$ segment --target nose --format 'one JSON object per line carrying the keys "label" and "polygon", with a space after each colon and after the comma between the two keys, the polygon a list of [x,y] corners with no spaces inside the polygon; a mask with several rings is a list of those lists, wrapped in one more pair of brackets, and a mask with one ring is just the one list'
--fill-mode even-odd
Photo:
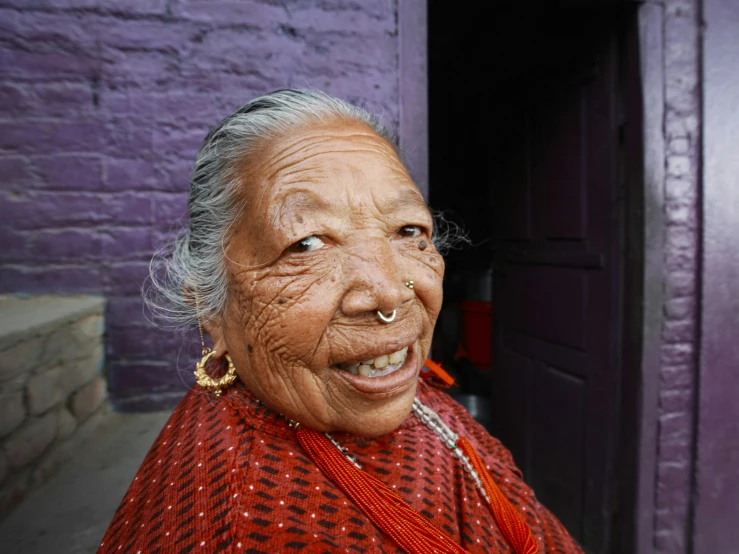
{"label": "nose", "polygon": [[381,311],[389,314],[405,301],[406,292],[411,291],[403,286],[401,273],[397,263],[397,256],[390,244],[382,240],[377,240],[369,244],[357,245],[349,255],[345,267],[346,291],[342,299],[340,307],[343,314],[347,316],[355,316],[363,313]]}

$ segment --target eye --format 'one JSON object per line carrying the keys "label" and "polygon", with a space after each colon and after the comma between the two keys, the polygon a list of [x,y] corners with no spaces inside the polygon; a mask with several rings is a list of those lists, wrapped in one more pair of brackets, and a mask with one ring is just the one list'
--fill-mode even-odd
{"label": "eye", "polygon": [[423,230],[420,226],[412,225],[407,225],[402,227],[401,227],[397,234],[401,237],[406,238],[411,238],[416,237],[422,234]]}
{"label": "eye", "polygon": [[313,235],[305,238],[297,242],[290,246],[287,250],[294,253],[301,253],[308,252],[319,249],[326,244],[318,237]]}

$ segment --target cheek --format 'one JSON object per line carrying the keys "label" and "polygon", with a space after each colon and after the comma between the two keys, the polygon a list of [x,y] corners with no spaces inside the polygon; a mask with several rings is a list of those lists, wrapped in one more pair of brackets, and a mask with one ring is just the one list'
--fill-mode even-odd
{"label": "cheek", "polygon": [[246,333],[270,358],[279,359],[284,363],[307,359],[313,355],[330,320],[334,317],[340,296],[340,265],[335,257],[327,256],[308,267],[299,267],[284,268],[280,271],[272,270],[253,287],[251,299],[248,303],[250,312],[247,316]]}
{"label": "cheek", "polygon": [[418,295],[425,307],[432,325],[434,325],[442,306],[443,296],[442,278],[433,273],[428,275],[428,280],[424,280],[423,286],[418,287]]}
{"label": "cheek", "polygon": [[443,297],[443,278],[445,267],[443,259],[433,246],[426,242],[426,247],[422,249],[415,242],[403,246],[400,253],[400,257],[403,261],[404,268],[403,272],[405,278],[414,280],[414,291],[425,307],[430,316],[435,320],[436,316],[440,310]]}

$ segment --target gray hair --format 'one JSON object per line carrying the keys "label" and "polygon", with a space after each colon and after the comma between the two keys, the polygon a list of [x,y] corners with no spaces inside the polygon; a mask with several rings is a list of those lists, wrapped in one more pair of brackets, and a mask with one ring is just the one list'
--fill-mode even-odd
{"label": "gray hair", "polygon": [[[244,207],[239,194],[244,185],[236,167],[259,147],[301,125],[310,122],[326,122],[341,119],[365,123],[397,149],[395,138],[377,117],[360,108],[318,91],[285,89],[254,99],[226,118],[209,132],[196,158],[191,182],[188,206],[189,224],[172,244],[157,252],[151,262],[149,275],[143,291],[145,301],[154,315],[179,329],[197,325],[198,316],[208,320],[223,313],[227,295],[226,264],[224,246],[233,223],[241,216]],[[447,234],[442,242],[454,241],[456,237]]]}

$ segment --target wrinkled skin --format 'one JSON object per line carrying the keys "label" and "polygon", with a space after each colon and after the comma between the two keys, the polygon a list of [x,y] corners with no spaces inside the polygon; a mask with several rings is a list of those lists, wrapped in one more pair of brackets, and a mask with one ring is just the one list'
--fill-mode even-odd
{"label": "wrinkled skin", "polygon": [[[390,433],[408,416],[415,394],[418,374],[428,352],[442,300],[443,260],[431,243],[432,219],[423,199],[392,147],[364,124],[341,121],[307,125],[265,146],[240,169],[245,184],[245,210],[227,245],[229,290],[227,305],[220,319],[205,323],[219,357],[228,351],[244,384],[267,405],[292,420],[321,431],[346,431],[367,437]],[[351,375],[332,364],[367,359],[410,345],[406,371],[374,379]],[[397,308],[396,320],[386,325],[377,318],[377,309],[387,313]],[[403,284],[410,279],[415,282],[412,290]]]}

